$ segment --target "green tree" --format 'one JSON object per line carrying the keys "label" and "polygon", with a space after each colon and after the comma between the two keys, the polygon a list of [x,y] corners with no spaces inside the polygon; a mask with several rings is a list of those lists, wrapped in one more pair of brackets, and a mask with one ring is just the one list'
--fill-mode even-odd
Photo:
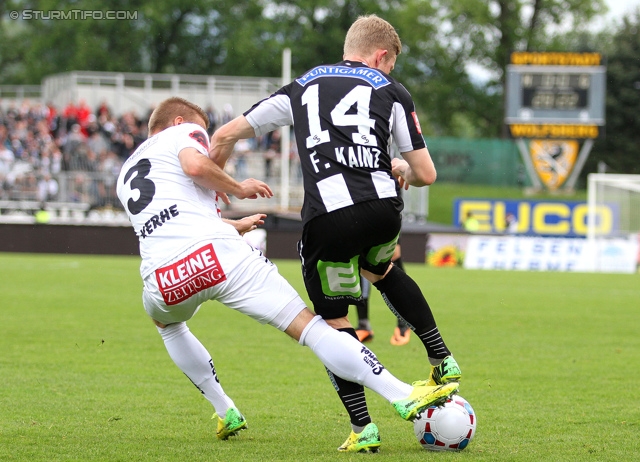
{"label": "green tree", "polygon": [[614,33],[610,48],[607,53],[606,134],[604,138],[597,140],[583,171],[583,176],[590,172],[597,172],[597,164],[601,161],[607,165],[609,170],[618,173],[629,173],[640,174],[640,164],[638,151],[640,144],[640,119],[637,114],[640,103],[640,16],[640,8],[623,20],[618,30]]}
{"label": "green tree", "polygon": [[[0,35],[3,39],[0,43],[0,83],[38,84],[44,76],[74,70],[119,71],[142,71],[141,46],[144,30],[137,21],[78,19],[42,19],[38,18],[10,20],[5,9],[5,13],[0,24]],[[20,12],[27,10],[42,11],[45,17],[51,17],[49,12],[79,10],[92,11],[121,10],[136,11],[140,2],[133,0],[113,0],[106,9],[104,3],[98,0],[79,0],[75,1],[47,0],[34,1],[24,0],[15,0],[11,2],[12,10]]]}
{"label": "green tree", "polygon": [[[438,93],[431,96],[440,112],[437,118],[441,132],[451,134],[454,116],[461,113],[478,127],[479,134],[483,136],[498,136],[502,134],[503,121],[505,69],[512,51],[568,51],[562,48],[567,42],[561,39],[569,31],[576,32],[585,31],[590,20],[607,12],[603,0],[434,0],[432,7],[433,15],[425,16],[423,21],[433,26],[437,32],[436,36],[422,39],[430,42],[422,48],[426,63],[434,63],[430,70],[442,73],[438,84],[429,89]],[[479,79],[473,75],[483,69],[490,78]],[[436,55],[428,58],[436,50]]]}
{"label": "green tree", "polygon": [[314,66],[321,64],[334,63],[342,60],[344,37],[351,24],[361,15],[373,13],[381,14],[383,10],[378,1],[372,0],[313,0],[283,1],[277,0],[272,3],[272,12],[267,11],[267,15],[272,20],[282,39],[282,43],[292,49],[292,67],[295,74],[301,73]]}
{"label": "green tree", "polygon": [[246,76],[273,76],[279,74],[279,59],[274,63],[274,55],[279,55],[283,46],[274,47],[274,26],[267,21],[263,14],[264,7],[258,2],[250,0],[143,0],[144,5],[141,7],[144,36],[141,42],[145,48],[144,52],[147,71],[154,72]]}
{"label": "green tree", "polygon": [[[559,50],[568,45],[577,46],[575,41],[565,40],[560,25],[574,33],[584,29],[588,20],[604,12],[603,0],[228,0],[113,0],[106,6],[102,0],[8,0],[0,5],[0,83],[39,83],[44,76],[74,70],[179,73],[243,76],[279,76],[281,72],[281,52],[284,47],[291,47],[293,73],[298,74],[317,64],[336,62],[341,59],[344,36],[351,23],[361,14],[376,13],[389,20],[398,30],[404,46],[393,75],[405,84],[414,97],[426,135],[485,137],[500,135],[503,124],[503,72],[511,50]],[[8,20],[7,11],[28,9],[44,10],[116,10],[137,12],[137,19],[128,21],[64,20]]]}

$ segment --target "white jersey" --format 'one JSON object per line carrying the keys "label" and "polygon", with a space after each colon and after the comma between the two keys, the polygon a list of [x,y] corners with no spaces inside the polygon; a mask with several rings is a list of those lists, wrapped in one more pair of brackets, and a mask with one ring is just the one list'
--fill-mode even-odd
{"label": "white jersey", "polygon": [[127,213],[140,242],[140,253],[142,260],[140,271],[143,278],[182,251],[195,243],[208,239],[224,238],[242,239],[234,227],[222,221],[215,192],[199,186],[182,170],[178,155],[184,148],[194,148],[207,157],[209,145],[207,132],[197,124],[185,123],[164,130],[145,141],[124,163],[117,182],[117,194]]}

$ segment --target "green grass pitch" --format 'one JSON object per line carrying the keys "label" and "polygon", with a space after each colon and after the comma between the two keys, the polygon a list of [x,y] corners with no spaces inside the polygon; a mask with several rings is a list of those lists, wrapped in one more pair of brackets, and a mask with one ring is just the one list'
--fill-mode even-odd
{"label": "green grass pitch", "polygon": [[[413,263],[405,267],[418,282],[434,310],[441,332],[464,371],[460,394],[472,404],[479,418],[476,437],[466,450],[459,453],[431,454],[420,448],[412,433],[412,425],[399,419],[386,401],[371,392],[367,396],[372,414],[381,431],[384,446],[378,455],[340,454],[335,450],[349,434],[349,421],[320,363],[310,351],[271,327],[263,326],[214,302],[207,303],[188,325],[212,354],[222,385],[248,419],[249,429],[226,443],[216,440],[211,406],[172,363],[155,328],[142,309],[139,258],[10,254],[0,254],[0,461],[361,461],[370,456],[377,460],[562,461],[630,461],[639,454],[640,324],[640,275],[502,272],[431,268]],[[407,382],[427,378],[426,355],[415,335],[407,346],[395,347],[388,343],[396,321],[375,292],[370,303],[375,338],[369,345],[391,372]],[[276,261],[281,272],[307,299],[296,261]]]}

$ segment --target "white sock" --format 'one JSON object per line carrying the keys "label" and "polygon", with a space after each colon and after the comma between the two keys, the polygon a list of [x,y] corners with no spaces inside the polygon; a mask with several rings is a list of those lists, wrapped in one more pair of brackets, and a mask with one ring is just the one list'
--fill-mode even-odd
{"label": "white sock", "polygon": [[380,363],[375,355],[370,350],[347,333],[338,331],[330,327],[320,316],[316,316],[304,329],[298,343],[309,347],[329,370],[343,379],[363,385],[378,393],[390,402],[405,398],[413,391],[412,386],[401,381],[394,376]]}
{"label": "white sock", "polygon": [[211,356],[202,344],[190,331],[185,322],[170,324],[165,328],[157,328],[163,339],[166,348],[171,358],[178,367],[192,382],[212,405],[219,416],[223,418],[229,407],[235,407],[234,403],[225,393],[219,382]]}

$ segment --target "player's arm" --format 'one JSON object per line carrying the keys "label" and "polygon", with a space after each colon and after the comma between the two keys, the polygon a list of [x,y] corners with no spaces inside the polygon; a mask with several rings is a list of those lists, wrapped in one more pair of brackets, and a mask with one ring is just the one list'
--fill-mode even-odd
{"label": "player's arm", "polygon": [[255,229],[259,226],[264,224],[264,218],[266,218],[266,214],[259,213],[250,216],[235,220],[223,218],[222,220],[227,223],[232,225],[237,230],[240,235],[244,235],[246,233]]}
{"label": "player's arm", "polygon": [[208,157],[199,152],[196,148],[188,147],[181,150],[179,154],[179,158],[183,171],[197,184],[208,189],[221,192],[232,195],[240,199],[250,198],[265,197],[269,198],[273,196],[273,193],[267,184],[253,178],[238,182],[230,176],[219,166]]}
{"label": "player's arm", "polygon": [[280,127],[293,124],[290,96],[294,81],[276,91],[270,96],[252,106],[247,112],[219,128],[212,136],[209,156],[218,165],[223,167],[232,153],[236,142],[241,139],[247,139],[266,134]]}
{"label": "player's arm", "polygon": [[247,120],[244,115],[241,115],[219,128],[213,135],[211,139],[211,145],[209,153],[209,157],[219,166],[223,168],[233,151],[235,145],[238,140],[252,138],[256,136],[254,129]]}
{"label": "player's arm", "polygon": [[420,187],[432,184],[436,179],[436,170],[423,137],[413,101],[409,92],[400,84],[396,86],[398,101],[393,106],[394,123],[392,127],[392,134],[395,143],[403,159],[392,158],[392,173],[404,189],[408,189],[409,185]]}
{"label": "player's arm", "polygon": [[398,180],[402,188],[407,189],[409,185],[416,186],[424,186],[429,185],[435,182],[437,176],[435,166],[428,150],[426,147],[401,154],[404,159],[392,158],[392,173]]}

